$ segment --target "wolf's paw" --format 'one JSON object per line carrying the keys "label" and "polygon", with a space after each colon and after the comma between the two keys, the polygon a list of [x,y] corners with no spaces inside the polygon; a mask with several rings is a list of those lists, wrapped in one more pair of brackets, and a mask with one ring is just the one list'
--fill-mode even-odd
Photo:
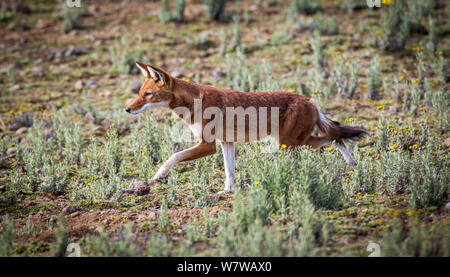
{"label": "wolf's paw", "polygon": [[226,195],[230,195],[232,194],[232,190],[231,189],[229,190],[223,190],[218,192],[217,195],[219,196]]}
{"label": "wolf's paw", "polygon": [[165,182],[169,179],[168,178],[167,176],[160,176],[156,175],[151,179],[150,183],[156,182],[163,183],[167,183]]}

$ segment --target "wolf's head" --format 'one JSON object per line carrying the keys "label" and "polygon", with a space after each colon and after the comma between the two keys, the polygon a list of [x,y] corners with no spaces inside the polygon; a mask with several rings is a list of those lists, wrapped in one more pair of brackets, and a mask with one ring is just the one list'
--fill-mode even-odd
{"label": "wolf's head", "polygon": [[136,62],[137,67],[139,68],[146,77],[146,79],[140,89],[138,97],[128,104],[125,111],[129,113],[136,114],[148,109],[155,107],[169,107],[169,104],[173,97],[172,89],[172,77],[166,72],[161,69],[154,66],[148,65],[138,62]]}

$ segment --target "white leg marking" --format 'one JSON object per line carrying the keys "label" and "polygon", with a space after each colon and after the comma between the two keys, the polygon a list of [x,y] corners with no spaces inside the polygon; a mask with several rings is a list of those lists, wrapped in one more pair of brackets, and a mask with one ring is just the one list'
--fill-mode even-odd
{"label": "white leg marking", "polygon": [[179,162],[180,158],[180,154],[184,151],[181,151],[181,152],[173,154],[159,169],[153,178],[155,180],[160,179],[166,177],[171,168],[176,165]]}
{"label": "white leg marking", "polygon": [[155,180],[166,177],[168,173],[171,169],[174,166],[180,161],[182,160],[185,153],[193,148],[199,146],[197,145],[195,146],[176,153],[171,156],[159,169],[153,178]]}
{"label": "white leg marking", "polygon": [[352,166],[356,165],[356,163],[351,154],[346,147],[340,144],[338,144],[338,148],[341,153],[348,164]]}
{"label": "white leg marking", "polygon": [[221,142],[221,146],[223,154],[224,159],[225,171],[226,178],[224,190],[223,192],[227,192],[225,193],[231,192],[235,179],[235,147],[233,142]]}

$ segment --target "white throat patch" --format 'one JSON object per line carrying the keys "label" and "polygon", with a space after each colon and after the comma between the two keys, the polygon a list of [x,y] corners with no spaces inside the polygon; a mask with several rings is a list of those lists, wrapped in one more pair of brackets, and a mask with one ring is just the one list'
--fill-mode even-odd
{"label": "white throat patch", "polygon": [[143,111],[147,110],[151,108],[155,108],[160,107],[167,108],[169,107],[168,102],[169,101],[161,101],[163,102],[149,103],[148,103],[141,107],[139,110],[131,111],[132,114],[137,114]]}

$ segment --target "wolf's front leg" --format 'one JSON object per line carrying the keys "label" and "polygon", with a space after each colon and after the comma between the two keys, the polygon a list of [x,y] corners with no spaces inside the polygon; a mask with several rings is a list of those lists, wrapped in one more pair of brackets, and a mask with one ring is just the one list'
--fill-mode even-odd
{"label": "wolf's front leg", "polygon": [[216,153],[216,147],[215,142],[208,143],[204,142],[200,142],[199,144],[190,148],[176,153],[171,156],[161,167],[158,171],[153,178],[153,180],[157,180],[166,177],[171,168],[178,163],[193,160],[210,155]]}
{"label": "wolf's front leg", "polygon": [[233,184],[234,184],[235,180],[235,147],[233,142],[221,142],[221,146],[223,154],[224,159],[225,171],[226,180],[225,181],[225,186],[223,191],[219,192],[219,194],[227,193],[231,193]]}

